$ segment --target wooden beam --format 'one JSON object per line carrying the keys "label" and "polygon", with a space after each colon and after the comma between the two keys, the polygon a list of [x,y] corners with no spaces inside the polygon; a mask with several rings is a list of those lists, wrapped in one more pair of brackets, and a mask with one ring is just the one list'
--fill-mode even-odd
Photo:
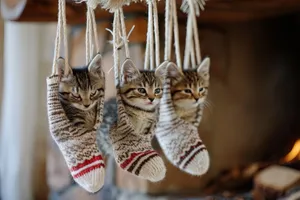
{"label": "wooden beam", "polygon": [[[207,2],[205,11],[201,13],[201,17],[198,18],[200,22],[238,22],[256,19],[260,19],[284,14],[294,12],[300,11],[300,0],[254,0],[250,1],[242,0],[233,0],[229,1],[221,0],[211,0]],[[1,9],[2,17],[7,20],[33,22],[55,22],[57,19],[57,0],[1,0]],[[85,23],[85,17],[86,7],[84,3],[76,3],[68,1],[67,6],[67,23],[72,24],[76,24]],[[129,6],[125,6],[124,11],[126,15],[138,15],[143,17],[147,15],[147,7],[146,3],[133,3]],[[96,18],[99,20],[106,20],[112,18],[112,14],[100,8],[96,10]],[[164,16],[164,1],[159,1],[158,6],[159,14]],[[185,19],[187,15],[179,11],[178,14],[180,20]],[[177,0],[179,9],[182,0]]]}

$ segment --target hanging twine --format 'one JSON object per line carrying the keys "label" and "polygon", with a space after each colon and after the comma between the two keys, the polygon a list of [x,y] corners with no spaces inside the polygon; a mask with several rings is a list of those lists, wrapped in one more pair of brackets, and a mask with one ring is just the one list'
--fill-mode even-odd
{"label": "hanging twine", "polygon": [[198,67],[201,63],[201,55],[200,44],[198,31],[196,15],[195,10],[193,5],[192,0],[188,0],[190,5],[190,15],[192,16],[193,30],[194,30],[193,34],[194,36],[195,50],[197,65]]}
{"label": "hanging twine", "polygon": [[[187,31],[186,34],[186,42],[184,58],[184,69],[195,68],[201,64],[201,53],[199,37],[196,16],[200,16],[200,10],[204,10],[205,2],[205,0],[184,0],[182,4],[181,9],[183,12],[188,13]],[[190,63],[190,59],[191,61],[191,66]]]}
{"label": "hanging twine", "polygon": [[128,39],[132,32],[135,26],[132,27],[127,36],[126,31],[126,30],[124,18],[124,14],[122,8],[120,8],[114,12],[113,29],[112,31],[108,29],[105,30],[109,31],[112,35],[114,39],[110,42],[113,44],[113,50],[114,64],[113,68],[115,72],[115,84],[118,88],[119,83],[120,57],[119,50],[124,46],[126,58],[130,58],[130,56],[128,44]]}
{"label": "hanging twine", "polygon": [[97,25],[95,17],[95,14],[93,10],[90,10],[92,22],[94,35],[94,41],[96,53],[99,53],[100,52],[99,41],[98,36]]}
{"label": "hanging twine", "polygon": [[[150,46],[149,44],[150,50],[149,48],[150,54],[150,70],[153,70],[155,68],[154,65],[154,58],[155,60],[154,53],[154,41],[153,36],[154,38],[153,31],[154,33],[153,28],[154,28],[153,19],[153,6],[151,1],[149,4],[149,9],[150,7],[149,11],[148,16],[149,14],[149,20],[150,18],[149,22],[152,30],[148,30],[149,36],[149,42]],[[152,0],[154,1],[156,0]]]}
{"label": "hanging twine", "polygon": [[174,35],[174,39],[175,53],[177,66],[181,69],[182,69],[180,50],[179,31],[178,26],[177,11],[176,0],[166,0],[166,10],[165,25],[166,23],[165,30],[165,53],[164,57],[165,61],[171,61],[172,50],[172,45],[173,33]]}
{"label": "hanging twine", "polygon": [[172,25],[173,21],[172,20],[172,0],[166,0],[165,7],[165,43],[164,56],[164,60],[167,61],[171,61],[171,55],[172,33],[171,35]]}
{"label": "hanging twine", "polygon": [[190,54],[192,46],[194,45],[193,42],[190,41],[193,40],[192,35],[193,31],[192,33],[192,19],[191,15],[188,15],[187,25],[186,32],[185,50],[184,55],[184,70],[189,69],[190,65],[190,58],[191,52]]}
{"label": "hanging twine", "polygon": [[116,88],[118,89],[119,85],[119,81],[120,61],[119,49],[120,41],[120,23],[119,10],[117,10],[114,12],[113,29],[113,49],[114,65],[115,83]]}
{"label": "hanging twine", "polygon": [[58,0],[58,19],[56,36],[55,41],[55,46],[53,62],[52,71],[52,75],[57,74],[58,74],[57,63],[57,59],[59,58],[61,47],[61,43],[63,39],[65,57],[65,64],[64,75],[66,75],[73,72],[72,71],[69,66],[68,47],[67,35],[66,22],[66,9],[65,0]]}
{"label": "hanging twine", "polygon": [[91,45],[90,47],[91,43],[91,37],[90,39],[91,35],[90,33],[91,31],[91,23],[90,23],[91,21],[89,11],[90,7],[88,6],[87,5],[86,21],[86,39],[85,43],[86,47],[86,64],[87,66],[90,60],[91,54],[90,50],[91,52]]}
{"label": "hanging twine", "polygon": [[[153,15],[153,6],[152,1],[148,1],[148,20],[147,37],[146,46],[144,62],[144,68],[145,70],[149,70],[149,67],[152,71],[155,68],[154,63],[154,47],[153,34],[153,30],[154,26],[153,21],[154,16]],[[150,63],[150,67],[149,65]]]}
{"label": "hanging twine", "polygon": [[[121,37],[124,44],[125,52],[125,56],[126,58],[130,58],[129,46],[128,45],[128,39],[127,35],[124,15],[123,10],[121,7],[119,10],[119,16],[121,24],[122,37],[121,35]],[[131,31],[130,32],[131,34]]]}
{"label": "hanging twine", "polygon": [[153,7],[153,11],[154,27],[155,43],[155,50],[156,66],[154,67],[158,67],[160,64],[160,41],[159,32],[159,28],[158,13],[157,4],[156,0],[154,0],[152,1]]}
{"label": "hanging twine", "polygon": [[87,64],[92,60],[94,55],[100,51],[98,41],[97,27],[94,11],[92,6],[91,8],[87,2],[86,24],[86,64]]}
{"label": "hanging twine", "polygon": [[182,68],[180,49],[180,45],[179,36],[178,24],[177,11],[176,0],[171,0],[173,1],[172,4],[172,11],[174,27],[174,34],[175,52],[177,65],[181,70]]}
{"label": "hanging twine", "polygon": [[148,1],[148,18],[147,35],[146,44],[144,60],[144,68],[145,70],[149,70],[150,51],[150,34],[152,33],[151,28],[152,28],[151,23],[152,16],[151,18],[150,13],[151,11],[152,13],[152,6],[151,1]]}

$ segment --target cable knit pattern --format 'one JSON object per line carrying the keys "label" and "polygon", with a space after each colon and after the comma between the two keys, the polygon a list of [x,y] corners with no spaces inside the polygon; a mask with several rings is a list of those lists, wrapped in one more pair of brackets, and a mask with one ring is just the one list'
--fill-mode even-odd
{"label": "cable knit pattern", "polygon": [[207,172],[209,165],[209,156],[205,146],[199,136],[198,131],[196,127],[190,123],[185,121],[179,117],[177,115],[174,109],[171,97],[170,90],[170,78],[166,78],[164,85],[163,95],[160,104],[160,111],[159,120],[157,125],[156,134],[158,141],[166,156],[170,161],[174,165],[184,171],[193,175],[201,175]]}
{"label": "cable knit pattern", "polygon": [[90,192],[97,192],[104,185],[104,162],[101,153],[97,147],[96,138],[96,130],[100,125],[102,121],[103,115],[102,111],[104,102],[104,98],[101,98],[97,103],[97,119],[94,127],[92,130],[88,130],[82,126],[74,126],[68,119],[59,100],[59,95],[58,91],[59,85],[59,77],[55,75],[47,78],[47,102],[49,126],[52,137],[56,142],[63,155],[71,173],[75,181],[85,189]]}
{"label": "cable knit pattern", "polygon": [[[110,134],[110,138],[112,142],[113,151],[116,161],[120,167],[128,172],[133,174],[141,178],[147,179],[153,182],[160,181],[165,177],[166,169],[162,159],[160,157],[153,149],[151,145],[151,141],[153,136],[153,132],[155,124],[155,119],[152,124],[150,119],[149,123],[144,123],[143,120],[147,120],[148,115],[145,112],[145,116],[141,115],[139,124],[149,126],[148,128],[143,127],[140,129],[135,130],[133,123],[128,116],[125,108],[121,98],[119,94],[117,94],[118,118],[118,122],[111,129]],[[138,130],[147,130],[144,132],[138,132]]]}

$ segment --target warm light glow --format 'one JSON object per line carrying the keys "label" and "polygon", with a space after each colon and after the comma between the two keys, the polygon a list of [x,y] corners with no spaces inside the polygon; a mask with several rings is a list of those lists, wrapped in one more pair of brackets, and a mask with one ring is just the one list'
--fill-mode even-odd
{"label": "warm light glow", "polygon": [[295,143],[291,151],[284,157],[283,161],[285,162],[289,162],[295,159],[300,159],[300,139],[298,139]]}

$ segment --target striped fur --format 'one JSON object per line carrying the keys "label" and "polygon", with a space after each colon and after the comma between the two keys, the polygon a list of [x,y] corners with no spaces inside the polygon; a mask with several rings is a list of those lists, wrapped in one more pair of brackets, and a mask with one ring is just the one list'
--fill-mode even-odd
{"label": "striped fur", "polygon": [[[199,136],[197,128],[193,125],[178,116],[174,108],[172,99],[171,94],[171,81],[174,74],[171,73],[177,70],[177,66],[172,63],[166,64],[165,75],[165,79],[163,91],[163,95],[160,104],[160,109],[159,120],[157,124],[156,135],[158,141],[166,156],[170,161],[174,165],[184,171],[189,173],[193,175],[201,175],[207,172],[209,165],[209,156],[205,146]],[[159,67],[158,70],[162,70]]]}
{"label": "striped fur", "polygon": [[[156,78],[150,76],[150,75],[154,76],[154,72],[139,72],[135,67],[131,60],[126,60],[122,67],[122,78],[121,85],[117,90],[117,95],[118,121],[115,125],[113,125],[110,131],[110,138],[112,143],[113,151],[116,161],[121,168],[137,176],[154,182],[159,181],[164,178],[166,170],[163,161],[153,149],[151,145],[154,130],[156,123],[157,113],[156,109],[157,105],[148,104],[149,101],[146,93],[142,95],[144,100],[140,101],[135,98],[142,98],[137,92],[131,94],[127,91],[134,91],[142,85],[146,85]],[[145,87],[144,89],[149,89],[150,88]]]}

